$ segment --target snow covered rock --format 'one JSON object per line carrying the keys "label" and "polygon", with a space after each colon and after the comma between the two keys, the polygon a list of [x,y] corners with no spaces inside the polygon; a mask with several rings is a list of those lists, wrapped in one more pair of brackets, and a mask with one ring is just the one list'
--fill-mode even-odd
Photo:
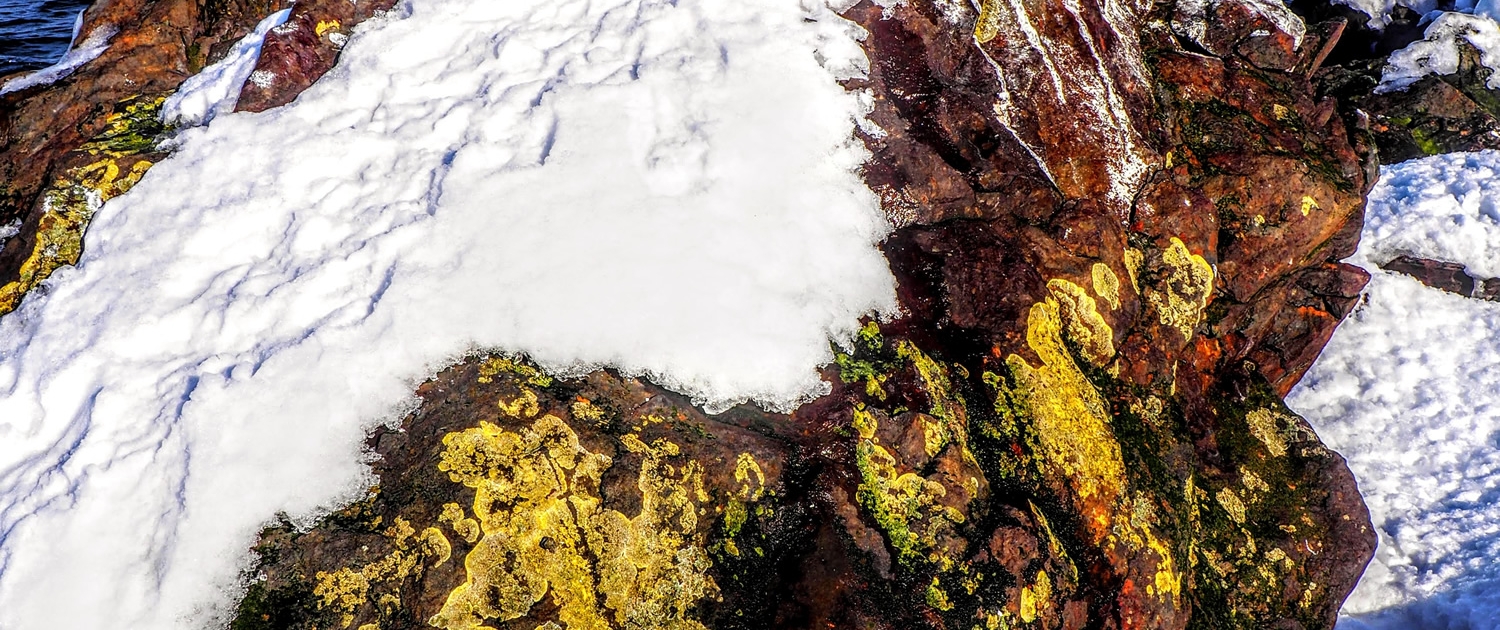
{"label": "snow covered rock", "polygon": [[[868,627],[1329,627],[1374,549],[1369,519],[1346,464],[1283,401],[1352,307],[1369,275],[1338,260],[1353,252],[1377,160],[1364,117],[1320,93],[1308,78],[1335,43],[1336,29],[1304,23],[1275,2],[861,2],[839,7],[708,2],[405,2],[375,31],[348,30],[374,3],[311,0],[270,33],[237,105],[285,129],[269,146],[243,116],[226,116],[158,148],[153,101],[124,105],[111,126],[75,138],[130,166],[125,184],[72,177],[73,214],[111,213],[100,251],[6,325],[17,334],[13,356],[57,356],[45,366],[6,365],[15,408],[34,418],[7,484],[76,475],[80,487],[8,494],[4,615],[102,615],[119,609],[144,626],[197,622],[230,611],[237,627]],[[402,400],[411,376],[463,356],[419,387],[415,409],[368,435],[378,484],[331,515],[315,511],[359,476],[355,436]],[[85,511],[130,515],[129,546],[42,562],[50,527],[94,532]],[[210,601],[260,523],[259,559],[237,604]],[[127,256],[141,253],[171,272],[139,297],[88,294],[144,272]],[[136,339],[138,311],[152,322],[209,321],[167,344]],[[882,244],[896,294],[872,244],[888,233],[855,173],[854,125],[869,153],[861,174],[893,230]],[[39,590],[65,580],[105,607],[59,611]],[[125,201],[109,201],[170,148],[180,151]],[[107,431],[169,436],[122,455]],[[102,342],[84,342],[55,325],[98,320]],[[74,387],[67,365],[89,374],[101,394]],[[70,406],[87,408],[85,427],[56,421]],[[110,483],[148,488],[123,506]],[[787,407],[780,413],[733,403],[750,399]],[[167,473],[124,476],[129,464]],[[224,190],[183,192],[206,179]]]}

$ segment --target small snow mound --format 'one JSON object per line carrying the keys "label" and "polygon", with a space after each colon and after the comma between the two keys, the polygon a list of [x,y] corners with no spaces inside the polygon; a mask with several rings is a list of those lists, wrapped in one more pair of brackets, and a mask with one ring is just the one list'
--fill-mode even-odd
{"label": "small snow mound", "polygon": [[[1459,68],[1460,42],[1467,42],[1479,51],[1481,64],[1493,71],[1500,67],[1500,26],[1491,16],[1446,12],[1438,15],[1426,31],[1424,38],[1391,54],[1375,92],[1382,93],[1403,90],[1429,74],[1446,75],[1456,73]],[[1500,88],[1500,72],[1492,72],[1486,86],[1493,89]]]}
{"label": "small snow mound", "polygon": [[1354,261],[1367,266],[1375,266],[1404,255],[1464,264],[1471,275],[1483,278],[1500,277],[1500,153],[1486,151],[1475,153],[1457,153],[1414,160],[1386,170],[1372,192],[1366,215],[1363,240]]}

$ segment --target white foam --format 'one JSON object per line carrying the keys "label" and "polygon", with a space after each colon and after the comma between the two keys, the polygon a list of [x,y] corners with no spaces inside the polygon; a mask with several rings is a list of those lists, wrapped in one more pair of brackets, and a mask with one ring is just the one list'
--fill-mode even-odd
{"label": "white foam", "polygon": [[515,0],[411,0],[393,14],[355,30],[338,68],[288,106],[260,114],[235,114],[183,132],[177,152],[97,213],[80,266],[59,271],[0,327],[0,628],[202,628],[221,618],[256,530],[279,509],[304,518],[349,496],[365,480],[359,447],[364,430],[406,408],[416,382],[472,347],[525,351],[555,369],[611,365],[655,378],[716,408],[751,398],[781,409],[826,390],[815,369],[831,360],[829,340],[852,336],[861,314],[894,309],[894,281],[876,245],[890,229],[856,172],[866,153],[852,137],[862,101],[835,80],[864,66],[855,27],[818,4],[786,0]]}

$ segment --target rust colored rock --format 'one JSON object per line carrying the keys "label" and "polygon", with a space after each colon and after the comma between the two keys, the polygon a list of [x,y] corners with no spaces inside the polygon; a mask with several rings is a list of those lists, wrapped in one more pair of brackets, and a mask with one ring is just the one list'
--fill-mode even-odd
{"label": "rust colored rock", "polygon": [[254,72],[242,91],[236,111],[260,112],[289,103],[326,73],[333,68],[352,28],[379,13],[388,10],[395,4],[395,0],[304,0],[296,3],[286,23],[272,30],[267,37]]}

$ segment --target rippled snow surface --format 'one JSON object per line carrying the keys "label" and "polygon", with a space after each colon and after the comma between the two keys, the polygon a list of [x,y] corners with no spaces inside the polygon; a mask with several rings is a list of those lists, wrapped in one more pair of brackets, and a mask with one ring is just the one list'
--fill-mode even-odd
{"label": "rippled snow surface", "polygon": [[1433,157],[1386,167],[1371,197],[1360,250],[1351,261],[1372,272],[1366,300],[1337,330],[1330,344],[1287,402],[1313,424],[1326,442],[1349,460],[1380,537],[1376,557],[1345,606],[1340,628],[1355,630],[1491,629],[1500,627],[1500,303],[1477,300],[1426,287],[1410,277],[1380,270],[1377,265],[1404,254],[1462,263],[1477,277],[1500,277],[1500,153],[1488,152]]}
{"label": "rippled snow surface", "polygon": [[790,0],[509,0],[412,0],[355,32],[339,68],[289,106],[260,115],[228,114],[182,134],[178,152],[96,215],[81,265],[62,271],[0,323],[0,629],[206,627],[221,619],[256,531],[280,509],[305,519],[352,495],[365,480],[359,447],[365,427],[399,416],[419,380],[473,347],[524,351],[553,368],[612,365],[644,374],[718,408],[748,398],[783,408],[823,390],[814,368],[832,359],[827,340],[851,336],[860,314],[894,309],[893,279],[875,245],[889,229],[855,171],[865,154],[851,138],[863,106],[836,81],[861,72],[854,28],[821,5]]}

